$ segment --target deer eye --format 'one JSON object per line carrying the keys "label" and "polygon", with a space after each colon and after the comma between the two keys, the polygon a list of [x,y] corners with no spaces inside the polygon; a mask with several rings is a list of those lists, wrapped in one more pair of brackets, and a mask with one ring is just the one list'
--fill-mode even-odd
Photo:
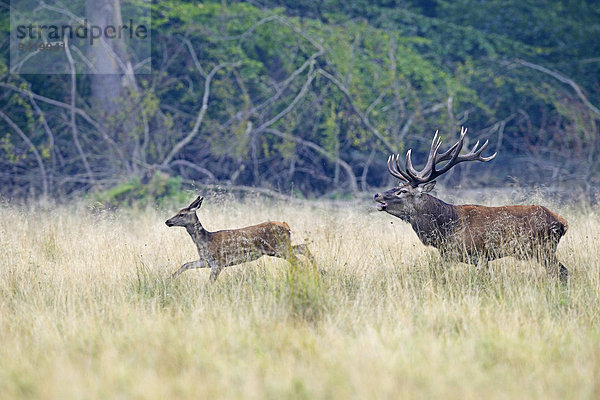
{"label": "deer eye", "polygon": [[406,189],[401,189],[395,194],[398,196],[402,194],[404,194],[408,193],[408,190]]}

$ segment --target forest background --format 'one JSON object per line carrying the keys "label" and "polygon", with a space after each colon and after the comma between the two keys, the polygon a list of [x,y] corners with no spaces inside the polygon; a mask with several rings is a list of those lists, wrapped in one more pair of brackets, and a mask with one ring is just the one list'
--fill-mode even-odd
{"label": "forest background", "polygon": [[[422,163],[434,132],[439,129],[446,146],[456,139],[461,126],[469,128],[468,141],[490,140],[489,151],[499,153],[491,164],[465,165],[447,174],[442,184],[463,187],[535,185],[593,197],[600,178],[600,1],[401,0],[349,1],[268,0],[243,2],[171,0],[156,2],[100,0],[72,2],[68,8],[89,21],[116,21],[132,7],[148,7],[147,23],[151,28],[151,52],[142,58],[129,43],[114,49],[118,60],[111,74],[85,74],[81,67],[98,61],[72,44],[64,54],[65,70],[59,74],[25,74],[10,64],[10,12],[1,13],[0,28],[0,195],[9,198],[41,197],[70,198],[101,191],[110,199],[128,193],[150,192],[155,196],[189,185],[203,186],[250,187],[307,197],[344,196],[393,183],[386,171],[387,155],[413,149],[413,160]],[[60,2],[36,2],[71,24],[77,17],[60,8]],[[0,7],[8,12],[11,4],[4,0]]]}

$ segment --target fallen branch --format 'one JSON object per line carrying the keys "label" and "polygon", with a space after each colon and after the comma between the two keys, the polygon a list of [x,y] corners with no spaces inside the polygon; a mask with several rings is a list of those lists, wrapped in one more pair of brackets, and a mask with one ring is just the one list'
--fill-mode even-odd
{"label": "fallen branch", "polygon": [[170,163],[170,166],[176,166],[178,165],[190,168],[202,173],[206,175],[211,181],[215,181],[217,180],[213,173],[209,170],[205,168],[186,160],[175,160]]}
{"label": "fallen branch", "polygon": [[261,187],[257,187],[241,185],[231,185],[209,184],[204,184],[198,183],[192,180],[184,180],[183,182],[192,186],[196,188],[201,188],[211,190],[237,191],[250,193],[253,194],[260,194],[268,196],[274,198],[287,201],[291,201],[302,202],[302,200],[294,197],[290,195],[286,195],[282,193],[269,189]]}

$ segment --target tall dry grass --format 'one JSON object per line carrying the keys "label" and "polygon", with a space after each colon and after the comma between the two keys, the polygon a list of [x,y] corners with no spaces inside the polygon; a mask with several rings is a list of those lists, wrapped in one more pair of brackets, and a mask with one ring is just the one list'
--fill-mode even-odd
{"label": "tall dry grass", "polygon": [[445,399],[600,398],[600,217],[591,209],[557,210],[567,217],[571,228],[559,246],[558,257],[571,270],[571,282],[565,287],[534,262],[518,262],[510,258],[492,262],[487,272],[465,264],[444,264],[434,249],[423,247],[407,224],[374,210],[369,201],[330,203],[296,203],[208,198],[198,215],[209,230],[244,226],[270,219],[289,222],[295,243],[309,239],[312,252],[327,275],[321,275],[300,262],[293,266],[272,257],[224,270],[216,284],[208,284],[208,270],[191,270],[171,282],[168,277],[179,265],[196,257],[195,247],[183,229],[167,228],[163,221],[175,211],[127,210],[111,213],[92,213],[82,206],[32,207],[0,206],[0,398],[259,398],[441,398]]}

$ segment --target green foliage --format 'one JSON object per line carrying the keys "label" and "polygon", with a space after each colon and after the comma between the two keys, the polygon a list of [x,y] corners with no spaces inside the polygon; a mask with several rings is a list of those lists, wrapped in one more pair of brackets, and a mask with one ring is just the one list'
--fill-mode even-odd
{"label": "green foliage", "polygon": [[[600,118],[565,81],[514,62],[522,59],[569,77],[593,105],[600,105],[600,43],[597,39],[600,22],[600,8],[592,1],[564,2],[449,0],[310,1],[266,0],[263,7],[245,2],[167,0],[152,4],[152,74],[136,75],[136,87],[124,90],[118,112],[108,113],[93,103],[88,76],[76,76],[77,107],[96,121],[93,125],[80,111],[75,118],[82,150],[89,155],[90,175],[77,148],[68,108],[71,82],[63,76],[18,76],[7,74],[8,55],[0,53],[0,81],[63,103],[58,107],[39,101],[35,104],[26,94],[10,89],[0,100],[0,106],[28,136],[45,163],[53,193],[84,191],[107,182],[122,181],[110,198],[146,197],[140,193],[142,169],[158,165],[188,180],[262,186],[307,194],[348,193],[350,180],[367,182],[363,187],[386,185],[385,161],[387,154],[412,148],[416,161],[425,156],[431,135],[438,128],[446,143],[455,138],[461,125],[467,126],[474,140],[487,139],[499,146],[493,175],[482,178],[489,184],[503,184],[507,175],[528,176],[532,182],[567,181],[585,171],[600,171],[598,129]],[[0,119],[0,168],[15,171],[19,179],[3,178],[3,189],[25,194],[18,186],[40,187],[41,174],[33,154],[21,138]],[[198,119],[210,71],[226,63],[240,63],[222,68],[211,78],[206,112],[195,136],[173,157],[173,165],[162,165],[167,155],[192,132]],[[561,154],[566,145],[574,159],[565,164]],[[599,180],[596,172],[584,183],[591,186]],[[336,158],[351,167],[342,169]],[[450,179],[462,179],[459,172]]]}
{"label": "green foliage", "polygon": [[287,302],[291,318],[296,321],[314,324],[319,321],[327,309],[327,288],[323,281],[321,273],[314,266],[312,268],[302,264],[298,259],[292,259],[290,268],[286,270],[284,285],[281,287],[282,291],[283,300]]}
{"label": "green foliage", "polygon": [[176,202],[180,203],[186,201],[186,195],[182,189],[182,181],[181,177],[171,177],[161,172],[157,172],[148,179],[141,180],[137,177],[108,189],[91,194],[90,198],[94,203],[95,207],[104,208],[117,208],[121,206],[157,206],[162,207],[167,203]]}
{"label": "green foliage", "polygon": [[148,304],[152,305],[156,303],[162,307],[166,307],[171,303],[172,297],[168,296],[167,290],[170,280],[163,275],[151,270],[149,267],[142,262],[136,265],[135,276],[129,282],[129,293],[131,302],[143,306]]}

